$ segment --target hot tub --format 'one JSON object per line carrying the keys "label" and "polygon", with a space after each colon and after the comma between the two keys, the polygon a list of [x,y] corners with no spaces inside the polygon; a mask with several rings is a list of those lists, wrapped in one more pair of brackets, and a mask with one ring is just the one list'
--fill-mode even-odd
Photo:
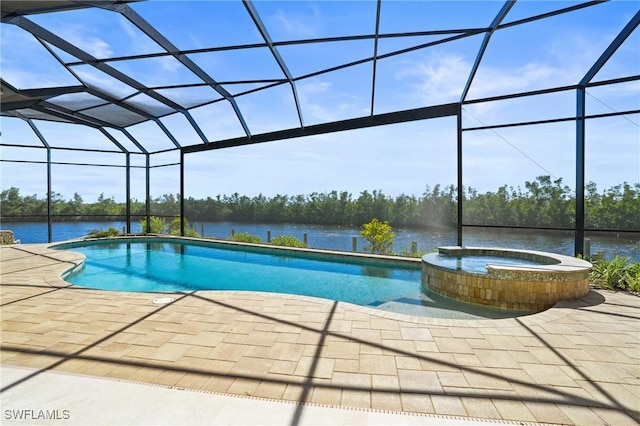
{"label": "hot tub", "polygon": [[499,248],[469,247],[459,247],[439,247],[438,252],[425,255],[422,259],[422,285],[426,289],[451,298],[469,303],[492,306],[510,310],[541,311],[550,307],[560,300],[574,299],[586,295],[589,291],[589,271],[592,265],[588,262],[572,257],[546,252]]}

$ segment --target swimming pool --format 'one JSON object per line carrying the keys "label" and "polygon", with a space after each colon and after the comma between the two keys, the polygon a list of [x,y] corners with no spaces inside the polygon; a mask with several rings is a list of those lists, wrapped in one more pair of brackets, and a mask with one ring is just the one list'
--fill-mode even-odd
{"label": "swimming pool", "polygon": [[83,267],[64,277],[66,281],[82,287],[114,291],[159,292],[186,292],[202,290],[226,290],[255,291],[301,295],[341,301],[404,314],[445,318],[501,318],[522,315],[522,312],[508,312],[474,306],[439,296],[422,288],[420,259],[402,261],[384,258],[277,248],[173,238],[138,238],[127,239],[90,240],[56,245],[55,249],[68,249],[85,254],[86,260]]}

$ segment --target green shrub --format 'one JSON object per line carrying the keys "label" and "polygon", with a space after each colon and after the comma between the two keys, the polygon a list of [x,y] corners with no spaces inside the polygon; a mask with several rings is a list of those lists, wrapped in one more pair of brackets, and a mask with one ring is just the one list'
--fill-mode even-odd
{"label": "green shrub", "polygon": [[603,258],[599,258],[592,261],[593,266],[590,272],[590,280],[593,285],[612,290],[621,289],[636,292],[640,292],[640,262],[635,262],[629,263],[627,258],[616,256],[611,260],[607,260]]}
{"label": "green shrub", "polygon": [[636,293],[640,293],[640,262],[634,262],[627,267],[626,272],[624,279],[627,288],[631,291]]}
{"label": "green shrub", "polygon": [[235,234],[229,237],[228,240],[231,241],[237,242],[252,243],[258,243],[256,244],[262,243],[262,239],[258,236],[247,233],[238,233],[240,234]]}
{"label": "green shrub", "polygon": [[[180,225],[180,218],[175,216],[169,225],[169,234],[172,235],[180,236],[181,232]],[[184,227],[184,237],[199,237],[199,233],[189,226],[188,220],[185,218],[183,219]]]}
{"label": "green shrub", "polygon": [[384,254],[394,254],[392,249],[394,241],[395,235],[387,221],[381,222],[377,219],[373,218],[369,223],[363,225],[360,234],[367,240],[369,244],[365,245],[364,250],[371,253]]}
{"label": "green shrub", "polygon": [[590,273],[590,279],[593,284],[606,289],[614,289],[620,286],[623,277],[627,259],[617,256],[609,262],[603,258],[596,259],[592,264],[593,266]]}
{"label": "green shrub", "polygon": [[293,247],[302,248],[306,248],[309,246],[297,238],[293,236],[287,235],[283,235],[275,237],[271,240],[270,244],[280,246]]}
{"label": "green shrub", "polygon": [[113,227],[109,227],[108,229],[104,230],[95,230],[91,232],[87,237],[94,238],[112,237],[121,235],[121,233],[117,229]]}
{"label": "green shrub", "polygon": [[[166,224],[164,219],[154,216],[150,216],[150,233],[155,234],[160,234],[164,232],[166,228]],[[143,234],[145,234],[147,229],[147,223],[146,219],[142,219],[140,222]]]}

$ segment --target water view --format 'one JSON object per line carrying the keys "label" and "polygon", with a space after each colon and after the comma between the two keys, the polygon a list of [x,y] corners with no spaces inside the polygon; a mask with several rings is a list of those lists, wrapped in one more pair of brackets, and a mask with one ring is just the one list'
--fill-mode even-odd
{"label": "water view", "polygon": [[[227,239],[232,233],[247,233],[259,236],[266,243],[269,230],[272,238],[279,235],[291,235],[302,240],[307,233],[307,244],[313,248],[352,251],[352,237],[357,238],[357,251],[362,251],[366,243],[359,233],[359,228],[315,225],[285,224],[260,224],[229,222],[199,222],[192,225],[198,233],[208,237]],[[518,230],[511,229],[503,230],[487,228],[465,228],[462,242],[467,246],[488,246],[547,251],[572,256],[574,248],[573,233],[569,231],[551,234],[540,231]],[[456,233],[455,229],[421,231],[412,229],[394,229],[395,235],[394,249],[396,253],[408,252],[413,242],[417,243],[417,252],[428,252],[439,246],[456,245]],[[640,261],[640,235],[622,234],[589,234],[591,253],[604,252],[608,259],[618,255]],[[121,221],[114,222],[59,222],[53,224],[52,241],[63,241],[85,236],[94,231],[114,227],[120,230],[125,229],[126,223]],[[1,228],[14,231],[15,238],[24,243],[47,243],[47,223],[20,223],[3,223]],[[138,222],[133,222],[132,233],[141,233],[141,227]]]}

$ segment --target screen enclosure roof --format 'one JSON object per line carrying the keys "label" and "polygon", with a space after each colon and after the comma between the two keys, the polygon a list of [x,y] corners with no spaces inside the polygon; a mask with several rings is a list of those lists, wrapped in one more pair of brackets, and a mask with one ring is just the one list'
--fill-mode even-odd
{"label": "screen enclosure roof", "polygon": [[[640,54],[638,2],[627,1],[591,2],[485,1],[319,1],[1,1],[2,16],[2,115],[31,121],[36,120],[80,124],[101,130],[121,151],[156,152],[177,149],[193,151],[360,127],[456,114],[456,106],[523,93],[575,88],[600,82],[621,82],[638,79],[638,70],[620,70],[616,63]],[[555,78],[529,79],[527,85],[517,84],[522,73],[545,75],[547,68],[525,69],[524,63],[552,64],[560,70]],[[140,132],[155,135],[153,144],[136,137]],[[566,50],[579,36],[583,50]],[[134,143],[123,146],[115,134],[124,135]]]}

